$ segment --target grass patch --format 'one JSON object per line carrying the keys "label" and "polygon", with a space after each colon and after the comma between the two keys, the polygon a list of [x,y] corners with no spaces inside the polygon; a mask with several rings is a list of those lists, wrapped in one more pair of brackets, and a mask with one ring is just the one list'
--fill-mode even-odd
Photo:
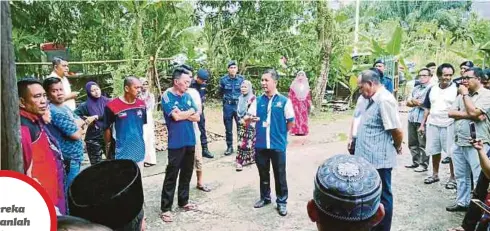
{"label": "grass patch", "polygon": [[332,122],[341,119],[343,119],[351,117],[353,112],[352,110],[343,111],[339,112],[337,111],[333,111],[330,109],[326,110],[328,111],[316,112],[309,118],[313,121],[311,122]]}

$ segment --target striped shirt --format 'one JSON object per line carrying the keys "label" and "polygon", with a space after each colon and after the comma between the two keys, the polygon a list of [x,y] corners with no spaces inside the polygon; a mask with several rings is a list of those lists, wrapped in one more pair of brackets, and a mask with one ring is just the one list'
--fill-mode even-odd
{"label": "striped shirt", "polygon": [[[411,100],[413,99],[418,100],[418,101],[423,103],[427,94],[428,90],[430,89],[430,85],[428,84],[424,84],[426,85],[419,85],[415,87],[412,91],[410,98],[407,100]],[[422,123],[424,114],[424,109],[421,105],[416,107],[412,107],[408,115],[408,121],[411,122],[418,123]]]}
{"label": "striped shirt", "polygon": [[391,168],[396,167],[396,157],[397,153],[390,130],[401,128],[400,117],[398,111],[398,106],[397,102],[392,94],[384,88],[380,88],[371,99],[368,99],[367,107],[363,114],[358,130],[355,150],[355,154],[364,158],[373,165],[376,169]]}

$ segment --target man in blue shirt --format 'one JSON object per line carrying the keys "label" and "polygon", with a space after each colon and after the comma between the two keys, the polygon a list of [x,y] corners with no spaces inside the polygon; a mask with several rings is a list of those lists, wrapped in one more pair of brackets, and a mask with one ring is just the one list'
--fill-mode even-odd
{"label": "man in blue shirt", "polygon": [[142,85],[138,78],[132,76],[124,78],[124,95],[114,99],[106,105],[104,115],[104,127],[105,131],[104,138],[107,147],[109,149],[112,135],[111,132],[113,127],[115,131],[115,159],[128,159],[137,163],[141,171],[143,170],[144,159],[145,155],[145,145],[143,137],[143,125],[147,123],[147,119],[145,102],[137,97],[140,94]]}
{"label": "man in blue shirt", "polygon": [[205,125],[204,106],[207,92],[206,87],[206,83],[209,77],[209,72],[204,69],[199,69],[196,78],[192,80],[191,85],[190,87],[196,89],[199,93],[201,98],[202,106],[202,110],[200,118],[200,122],[199,120],[198,125],[200,132],[200,136],[202,151],[202,156],[208,158],[214,158],[214,155],[210,152],[208,148],[208,144],[206,132]]}
{"label": "man in blue shirt", "polygon": [[394,89],[392,78],[389,76],[384,74],[385,68],[385,63],[384,61],[380,59],[381,60],[376,60],[376,61],[373,66],[375,68],[380,72],[381,76],[380,81],[383,86],[391,93],[393,93]]}
{"label": "man in blue shirt", "polygon": [[241,85],[244,79],[244,77],[240,75],[237,75],[238,69],[236,61],[232,61],[227,64],[228,70],[228,74],[224,76],[220,79],[220,93],[223,97],[223,120],[225,125],[226,135],[226,140],[227,148],[224,154],[226,155],[230,155],[234,152],[233,147],[233,120],[234,118],[237,128],[238,126],[237,105],[239,96],[241,95]]}
{"label": "man in blue shirt", "polygon": [[80,119],[68,106],[63,104],[65,101],[65,95],[62,80],[53,76],[44,80],[43,85],[44,88],[50,101],[49,109],[51,116],[51,120],[48,126],[49,132],[50,130],[59,143],[67,171],[65,190],[66,191],[80,171],[81,162],[83,161],[84,148],[82,138],[82,126],[93,121],[93,118],[87,119],[87,122]]}
{"label": "man in blue shirt", "polygon": [[193,172],[196,139],[193,127],[193,122],[198,122],[200,118],[197,107],[190,95],[186,92],[191,81],[191,76],[189,71],[181,67],[174,70],[173,75],[173,86],[165,91],[162,96],[162,106],[168,132],[168,163],[162,189],[161,202],[161,219],[165,222],[173,222],[171,212],[177,180],[179,176],[178,199],[178,205],[185,210],[194,210],[197,206],[189,203],[189,187]]}
{"label": "man in blue shirt", "polygon": [[272,163],[275,181],[276,199],[278,213],[282,216],[288,215],[286,205],[288,197],[288,191],[286,175],[286,151],[288,130],[294,126],[294,110],[291,101],[286,97],[277,92],[277,82],[279,77],[276,71],[272,69],[267,69],[262,76],[261,83],[264,93],[254,101],[250,107],[249,112],[251,116],[247,116],[243,119],[256,122],[256,163],[259,171],[260,181],[260,200],[255,203],[254,208],[260,208],[271,203],[270,188],[270,164]]}

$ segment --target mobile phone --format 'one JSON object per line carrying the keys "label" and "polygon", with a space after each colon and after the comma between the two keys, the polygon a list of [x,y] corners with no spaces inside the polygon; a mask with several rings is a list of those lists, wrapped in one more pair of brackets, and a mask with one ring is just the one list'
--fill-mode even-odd
{"label": "mobile phone", "polygon": [[476,129],[475,124],[474,122],[470,122],[469,124],[470,128],[470,135],[473,140],[477,139],[476,138]]}
{"label": "mobile phone", "polygon": [[476,204],[476,205],[482,209],[487,213],[490,214],[490,207],[481,201],[477,199],[471,199],[472,202]]}

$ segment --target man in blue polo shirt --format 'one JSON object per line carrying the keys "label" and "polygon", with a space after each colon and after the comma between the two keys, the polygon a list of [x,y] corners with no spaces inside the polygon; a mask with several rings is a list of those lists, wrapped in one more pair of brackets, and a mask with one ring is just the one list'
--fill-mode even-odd
{"label": "man in blue polo shirt", "polygon": [[168,132],[168,163],[162,189],[161,202],[161,219],[165,222],[173,222],[171,212],[177,180],[179,176],[178,197],[178,205],[186,211],[195,209],[196,205],[189,203],[189,187],[193,172],[195,150],[196,140],[193,126],[193,122],[197,122],[201,119],[197,107],[190,95],[186,92],[191,81],[190,72],[183,68],[176,68],[173,73],[173,86],[165,91],[162,96],[162,106]]}
{"label": "man in blue polo shirt", "polygon": [[272,163],[275,181],[276,199],[278,213],[282,216],[288,215],[286,205],[288,197],[288,190],[286,176],[286,151],[288,130],[294,125],[294,112],[291,100],[277,92],[277,82],[279,77],[276,71],[272,69],[267,69],[262,76],[261,83],[264,93],[250,106],[249,113],[251,116],[244,119],[256,122],[256,163],[259,171],[260,181],[260,200],[255,203],[254,208],[260,208],[271,203],[270,188],[270,164]]}
{"label": "man in blue polo shirt", "polygon": [[132,160],[137,163],[141,170],[143,170],[144,159],[145,155],[145,145],[143,137],[143,125],[147,123],[147,119],[145,102],[136,97],[140,94],[142,85],[138,78],[132,76],[124,78],[124,95],[113,100],[106,105],[104,115],[104,128],[105,130],[104,139],[106,143],[106,147],[109,148],[112,136],[111,131],[112,131],[111,126],[113,126],[115,131],[115,138],[116,142],[115,147],[115,159],[127,159]]}

